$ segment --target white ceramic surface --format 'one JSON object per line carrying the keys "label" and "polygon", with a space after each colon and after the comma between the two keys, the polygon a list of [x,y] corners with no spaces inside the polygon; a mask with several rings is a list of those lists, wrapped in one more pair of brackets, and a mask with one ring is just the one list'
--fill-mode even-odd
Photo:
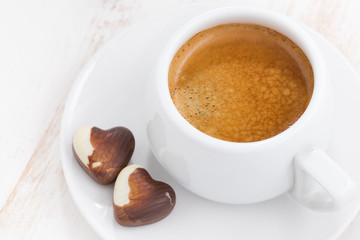
{"label": "white ceramic surface", "polygon": [[[152,74],[146,107],[149,117],[149,122],[147,131],[152,151],[163,167],[173,177],[185,188],[205,198],[225,203],[246,204],[264,201],[279,196],[293,187],[294,181],[293,159],[297,154],[314,149],[326,149],[330,140],[331,130],[331,87],[323,57],[315,43],[299,24],[286,16],[268,10],[239,6],[214,8],[189,20],[172,35],[165,46],[160,52],[157,63]],[[275,30],[287,36],[301,48],[307,56],[312,66],[314,77],[314,87],[311,100],[305,112],[290,128],[275,136],[262,141],[247,143],[238,143],[225,141],[208,136],[194,127],[182,117],[172,102],[168,85],[168,71],[172,60],[183,44],[194,35],[209,28],[228,23],[248,23],[261,25]],[[340,168],[337,172],[337,167],[333,163],[330,158],[324,157],[317,161],[318,165],[309,165],[296,173],[306,172],[302,177],[311,175],[310,179],[316,179],[312,187],[304,187],[303,183],[312,183],[301,179],[295,184],[296,188],[293,195],[298,201],[313,209],[331,209],[340,207],[341,203],[346,203],[352,196],[353,183]],[[327,190],[314,191],[319,185],[323,186]],[[328,199],[336,199],[330,205]],[[306,159],[301,161],[295,167],[300,166]]]}
{"label": "white ceramic surface", "polygon": [[[249,205],[230,205],[217,203],[198,197],[179,186],[166,173],[151,154],[146,137],[146,128],[144,118],[145,90],[155,57],[170,34],[185,21],[185,15],[190,17],[213,7],[213,5],[193,5],[167,11],[131,27],[117,36],[99,51],[83,70],[72,90],[65,110],[61,133],[61,148],[64,173],[70,190],[77,205],[94,230],[102,237],[108,239],[220,239],[280,239],[304,240],[309,239],[324,240],[335,239],[347,227],[358,211],[360,203],[358,199],[340,211],[329,213],[316,213],[301,206],[286,195],[262,203]],[[144,166],[154,178],[165,181],[173,186],[177,194],[177,205],[171,215],[162,221],[155,224],[138,228],[125,228],[118,225],[112,215],[112,199],[113,185],[101,186],[91,180],[74,159],[71,149],[72,135],[79,126],[88,124],[108,128],[118,125],[126,126],[132,130],[136,139],[136,148],[131,162]],[[360,98],[357,94],[360,90],[360,82],[350,65],[328,41],[311,30],[307,30],[317,43],[325,57],[331,80],[334,85],[334,135],[328,149],[329,154],[359,185],[360,153],[356,137],[360,134],[360,112],[359,108]]]}

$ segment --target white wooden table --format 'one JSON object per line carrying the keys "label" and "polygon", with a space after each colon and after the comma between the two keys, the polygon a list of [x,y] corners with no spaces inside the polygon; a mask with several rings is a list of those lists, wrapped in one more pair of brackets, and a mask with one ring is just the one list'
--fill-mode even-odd
{"label": "white wooden table", "polygon": [[[209,2],[204,0],[81,0],[1,0],[0,5],[0,121],[0,159],[1,163],[0,180],[0,239],[98,239],[97,235],[90,227],[80,213],[72,200],[65,182],[61,166],[58,135],[64,106],[69,91],[80,70],[88,60],[107,40],[126,27],[162,10],[182,4],[197,2]],[[239,0],[235,2],[264,7],[291,16],[321,33],[339,49],[360,74],[360,0]],[[342,236],[341,240],[360,240],[360,214]]]}

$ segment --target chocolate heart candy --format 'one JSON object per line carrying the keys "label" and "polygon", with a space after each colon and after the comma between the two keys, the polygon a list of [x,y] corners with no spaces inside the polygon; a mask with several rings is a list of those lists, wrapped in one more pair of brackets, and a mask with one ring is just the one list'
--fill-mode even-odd
{"label": "chocolate heart candy", "polygon": [[125,226],[140,226],[156,222],[168,216],[172,211],[176,202],[176,196],[172,187],[165,183],[159,181],[153,180],[147,171],[143,168],[137,165],[130,165],[123,169],[120,173],[115,183],[114,194],[114,200],[113,204],[114,208],[114,217],[119,224]]}
{"label": "chocolate heart candy", "polygon": [[72,147],[74,155],[81,166],[95,181],[101,184],[108,184],[114,181],[122,169],[129,163],[135,147],[135,140],[133,135],[129,129],[122,127],[115,127],[108,130],[103,130],[96,127],[89,126],[85,126],[78,129],[74,135]]}

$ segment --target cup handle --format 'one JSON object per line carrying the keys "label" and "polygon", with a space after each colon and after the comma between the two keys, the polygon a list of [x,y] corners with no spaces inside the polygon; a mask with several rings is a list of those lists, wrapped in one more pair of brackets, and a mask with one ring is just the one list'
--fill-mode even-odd
{"label": "cup handle", "polygon": [[324,151],[316,149],[318,150],[311,150],[297,155],[294,160],[294,166],[295,180],[294,185],[290,193],[297,201],[309,208],[316,211],[333,211],[344,206],[352,199],[359,194],[359,192],[356,186],[345,171],[340,168]]}

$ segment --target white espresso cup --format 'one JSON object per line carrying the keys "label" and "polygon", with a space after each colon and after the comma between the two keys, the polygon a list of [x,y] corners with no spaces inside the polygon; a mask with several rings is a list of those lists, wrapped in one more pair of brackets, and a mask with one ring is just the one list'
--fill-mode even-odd
{"label": "white espresso cup", "polygon": [[[245,7],[225,7],[206,12],[190,20],[175,32],[164,47],[160,54],[152,76],[149,91],[148,113],[149,121],[147,127],[148,136],[153,153],[164,168],[177,182],[190,191],[205,198],[220,202],[236,204],[245,204],[261,202],[289,192],[297,201],[314,210],[334,210],[348,203],[358,192],[356,186],[347,174],[326,154],[325,150],[330,140],[332,112],[331,105],[331,88],[325,64],[321,54],[315,43],[299,24],[284,16],[268,11]],[[312,66],[314,75],[314,87],[312,96],[307,108],[300,118],[288,129],[275,136],[261,141],[246,143],[229,142],[212,137],[200,131],[187,122],[178,111],[172,101],[168,84],[168,73],[170,64],[177,51],[193,36],[202,31],[218,25],[228,23],[247,23],[261,25],[276,30],[289,38],[301,48],[308,58]]]}

